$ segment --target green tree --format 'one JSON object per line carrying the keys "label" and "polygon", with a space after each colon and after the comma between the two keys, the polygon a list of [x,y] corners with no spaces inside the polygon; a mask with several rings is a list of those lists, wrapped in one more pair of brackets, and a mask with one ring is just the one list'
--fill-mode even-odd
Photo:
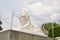
{"label": "green tree", "polygon": [[2,21],[0,19],[0,32],[2,29],[1,24],[2,26]]}
{"label": "green tree", "polygon": [[53,24],[54,27],[60,26],[60,25],[54,22],[55,23],[48,23],[42,24],[42,29],[46,29],[47,31],[51,29]]}
{"label": "green tree", "polygon": [[0,27],[0,32],[2,29],[2,27]]}
{"label": "green tree", "polygon": [[[60,37],[60,26],[58,26],[54,28],[54,37]],[[48,36],[51,37],[52,37],[52,29],[50,29],[48,33]]]}
{"label": "green tree", "polygon": [[42,30],[47,36],[49,31],[51,28],[52,30],[52,24],[54,28],[57,27],[59,27],[60,25],[54,22],[55,23],[48,23],[42,24]]}
{"label": "green tree", "polygon": [[52,24],[53,23],[44,23],[46,24],[42,24],[42,27],[47,30],[49,30],[51,28]]}

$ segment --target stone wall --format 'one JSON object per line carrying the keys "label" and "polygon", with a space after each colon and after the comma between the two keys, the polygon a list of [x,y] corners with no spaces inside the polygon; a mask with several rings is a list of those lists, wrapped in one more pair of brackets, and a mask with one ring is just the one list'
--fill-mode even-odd
{"label": "stone wall", "polygon": [[9,31],[3,31],[5,32],[0,32],[0,40],[9,40]]}
{"label": "stone wall", "polygon": [[50,38],[41,36],[32,34],[21,32],[16,31],[12,30],[6,30],[8,31],[0,32],[0,40],[53,40]]}

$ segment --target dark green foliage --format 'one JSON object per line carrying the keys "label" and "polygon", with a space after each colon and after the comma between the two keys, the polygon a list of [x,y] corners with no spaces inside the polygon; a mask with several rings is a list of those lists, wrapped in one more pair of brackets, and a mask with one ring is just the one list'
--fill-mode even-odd
{"label": "dark green foliage", "polygon": [[2,27],[0,27],[0,32],[2,29]]}
{"label": "dark green foliage", "polygon": [[1,20],[0,22],[0,26],[2,24]]}
{"label": "dark green foliage", "polygon": [[47,33],[49,37],[52,37],[52,24],[54,28],[54,37],[60,37],[60,25],[54,22],[55,23],[48,23],[42,24],[42,29],[44,29],[48,31],[48,33]]}
{"label": "dark green foliage", "polygon": [[44,29],[49,30],[52,28],[52,24],[55,28],[56,27],[60,26],[60,25],[54,22],[55,23],[48,23],[42,24],[42,30],[44,26]]}
{"label": "dark green foliage", "polygon": [[46,23],[42,25],[44,28],[44,29],[48,30],[52,27],[52,23]]}
{"label": "dark green foliage", "polygon": [[2,21],[0,19],[0,32],[2,29],[1,24],[2,26]]}
{"label": "dark green foliage", "polygon": [[[60,25],[59,27],[55,27],[54,30],[54,37],[60,37]],[[51,37],[52,37],[52,29],[50,29],[48,33],[48,36]]]}

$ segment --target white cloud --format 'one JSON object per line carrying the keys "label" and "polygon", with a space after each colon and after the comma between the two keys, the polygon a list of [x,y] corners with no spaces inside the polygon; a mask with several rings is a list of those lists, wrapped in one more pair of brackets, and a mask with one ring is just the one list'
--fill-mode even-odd
{"label": "white cloud", "polygon": [[58,13],[54,13],[53,15],[52,13],[51,19],[54,20],[60,17],[60,14]]}
{"label": "white cloud", "polygon": [[[60,1],[54,0],[52,2],[51,0],[52,4],[50,3],[50,5],[46,4],[42,2],[36,2],[31,4],[27,4],[25,7],[29,12],[32,16],[32,17],[34,20],[31,20],[33,21],[40,22],[38,21],[43,22],[43,20],[46,22],[54,20],[52,19],[57,19],[59,16],[58,17],[59,13],[58,14],[59,11],[56,12],[55,10],[60,8],[59,5],[58,1],[59,2]],[[34,19],[38,19],[40,20],[36,20]],[[49,2],[48,1],[48,3],[49,3]],[[34,17],[35,17],[36,18],[34,18]]]}
{"label": "white cloud", "polygon": [[44,5],[43,3],[37,2],[38,3],[35,3],[31,4],[26,6],[28,6],[27,9],[32,12],[33,15],[38,16],[45,14],[47,12],[51,12],[53,9],[53,7],[48,5]]}

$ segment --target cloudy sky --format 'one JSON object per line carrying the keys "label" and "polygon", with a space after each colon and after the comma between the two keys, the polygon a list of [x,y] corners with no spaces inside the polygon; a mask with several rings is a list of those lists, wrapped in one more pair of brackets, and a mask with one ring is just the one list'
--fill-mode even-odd
{"label": "cloudy sky", "polygon": [[[2,24],[3,29],[8,29],[12,26],[10,25],[11,23],[11,16],[14,9],[14,15],[15,13],[14,18],[13,24],[14,26],[12,27],[17,26],[21,23],[19,23],[19,18],[18,18],[20,15],[22,10],[26,9],[30,17],[32,25],[33,24],[38,24],[39,25],[46,22],[51,22],[56,21],[54,22],[59,22],[60,18],[59,20],[60,16],[60,0],[0,0],[0,16],[2,17],[3,25]],[[16,16],[15,17],[15,15],[16,15]],[[8,19],[8,17],[9,17],[9,18]]]}

